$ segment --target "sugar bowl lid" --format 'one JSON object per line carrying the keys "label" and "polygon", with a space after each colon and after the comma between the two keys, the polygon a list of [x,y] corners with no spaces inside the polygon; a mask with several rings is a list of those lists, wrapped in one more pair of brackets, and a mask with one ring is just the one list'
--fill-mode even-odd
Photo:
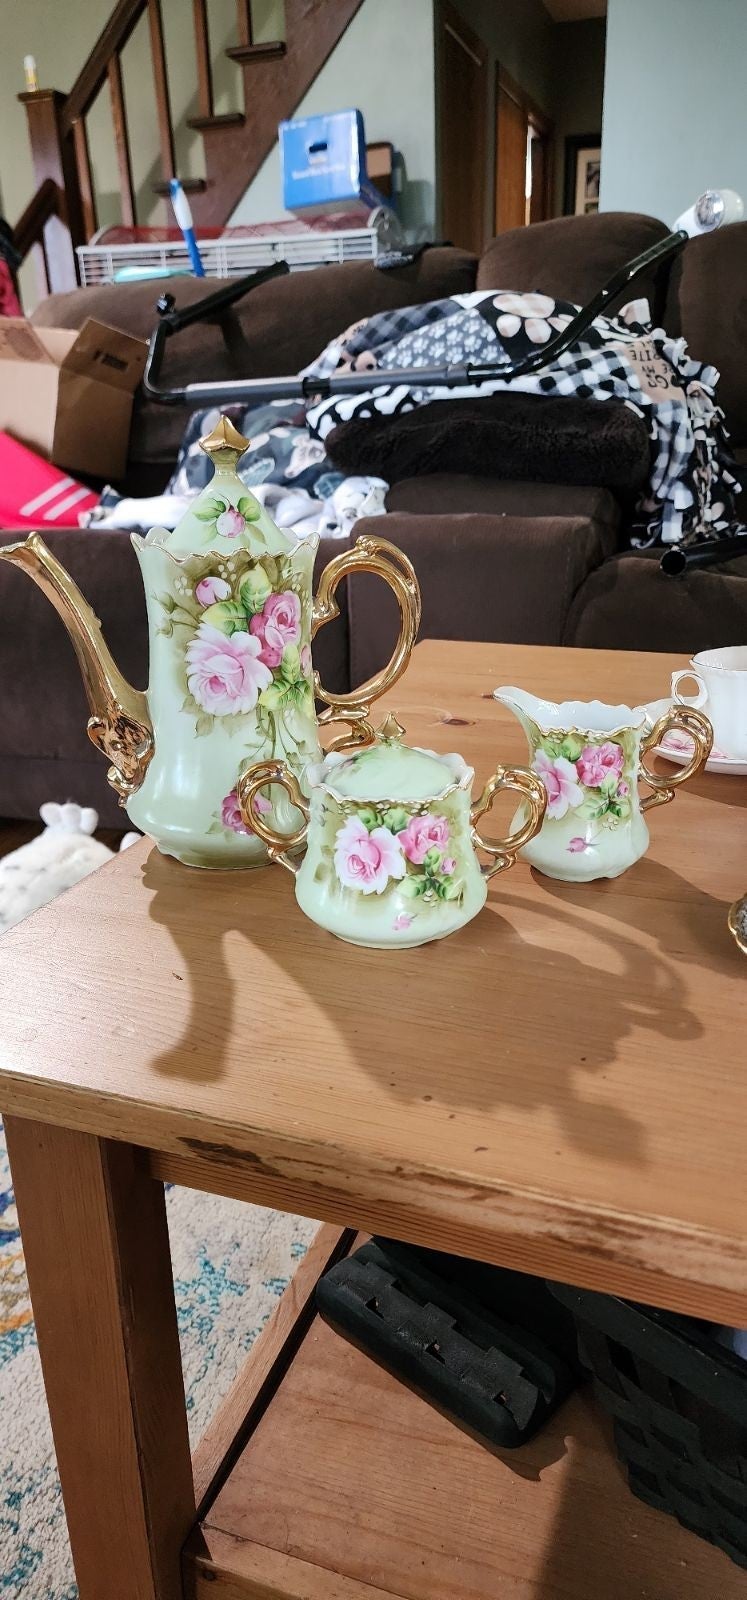
{"label": "sugar bowl lid", "polygon": [[439,798],[457,785],[470,783],[473,775],[460,756],[453,754],[442,756],[433,751],[407,745],[402,742],[405,729],[390,715],[377,733],[375,741],[359,750],[331,753],[308,776],[312,786],[324,786],[336,799],[369,802],[389,801],[416,802]]}

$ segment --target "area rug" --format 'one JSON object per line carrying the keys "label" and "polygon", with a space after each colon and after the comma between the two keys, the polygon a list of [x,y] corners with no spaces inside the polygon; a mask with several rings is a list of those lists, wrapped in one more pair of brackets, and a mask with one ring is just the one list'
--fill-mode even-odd
{"label": "area rug", "polygon": [[[314,1235],[317,1223],[177,1187],[166,1195],[190,1433],[194,1445],[226,1391]],[[3,1129],[0,1121],[0,1600],[78,1600],[41,1373]],[[84,864],[66,861],[65,873],[50,886],[48,861],[38,858],[49,852],[51,824],[61,827],[66,818],[45,818],[47,829],[33,858],[27,904],[13,906],[13,921],[98,865],[99,856]],[[76,807],[46,809],[76,813],[67,843],[79,850],[97,843],[89,837],[78,839],[82,813]],[[90,835],[97,819],[92,811],[82,832]]]}

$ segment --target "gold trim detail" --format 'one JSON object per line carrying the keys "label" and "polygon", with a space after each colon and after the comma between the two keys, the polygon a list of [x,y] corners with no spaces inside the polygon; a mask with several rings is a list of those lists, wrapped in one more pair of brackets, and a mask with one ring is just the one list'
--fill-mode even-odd
{"label": "gold trim detail", "polygon": [[153,730],[145,694],[134,689],[119,671],[103,639],[99,619],[74,582],[37,533],[31,533],[25,541],[0,548],[0,557],[23,569],[45,594],[63,621],[79,662],[91,715],[88,724],[88,734],[92,741],[112,762],[106,778],[118,795],[121,806],[140,788],[154,751]]}
{"label": "gold trim detail", "polygon": [[340,614],[335,591],[343,578],[358,572],[369,572],[381,577],[393,591],[400,610],[400,632],[393,654],[387,666],[355,690],[345,694],[334,695],[324,690],[317,671],[314,676],[315,696],[325,702],[326,709],[318,718],[320,726],[337,721],[347,721],[351,726],[351,735],[336,739],[329,749],[343,749],[359,744],[372,742],[375,736],[370,717],[372,703],[392,688],[406,670],[419,629],[421,617],[421,597],[416,575],[410,560],[390,541],[365,535],[357,540],[353,548],[333,558],[324,569],[313,605],[311,634],[312,640],[322,626]]}
{"label": "gold trim detail", "polygon": [[[251,829],[265,844],[271,861],[278,861],[295,875],[299,865],[287,852],[304,844],[307,836],[310,808],[294,773],[281,761],[269,759],[253,764],[240,778],[237,785],[237,798],[245,826]],[[285,789],[291,801],[301,812],[305,820],[294,833],[280,835],[257,810],[254,803],[261,790],[271,784],[278,784]]]}
{"label": "gold trim detail", "polygon": [[[538,777],[527,769],[498,766],[470,811],[471,835],[473,845],[493,858],[493,865],[481,868],[483,875],[488,879],[515,864],[518,851],[538,833],[544,819],[548,798],[545,786]],[[495,796],[506,790],[518,792],[529,809],[529,814],[517,831],[506,839],[493,842],[483,839],[475,825],[491,808]]]}
{"label": "gold trim detail", "polygon": [[227,417],[221,415],[219,421],[210,433],[202,437],[199,442],[201,450],[212,459],[217,465],[233,469],[240,458],[246,451],[251,441],[241,434]]}
{"label": "gold trim detail", "polygon": [[737,945],[742,952],[747,956],[747,893],[731,905],[728,916],[728,927]]}
{"label": "gold trim detail", "polygon": [[[713,729],[709,720],[700,712],[691,707],[680,705],[672,708],[658,720],[641,744],[638,776],[654,791],[640,800],[640,812],[673,801],[676,788],[693,776],[702,766],[710,754],[713,742]],[[673,729],[680,729],[692,737],[695,747],[693,756],[678,772],[661,777],[651,773],[645,765],[644,756],[648,751],[661,744],[667,733]]]}

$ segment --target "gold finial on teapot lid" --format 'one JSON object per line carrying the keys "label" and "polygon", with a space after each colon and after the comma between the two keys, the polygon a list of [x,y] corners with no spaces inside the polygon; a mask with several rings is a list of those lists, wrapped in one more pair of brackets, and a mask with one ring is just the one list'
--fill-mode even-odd
{"label": "gold finial on teapot lid", "polygon": [[380,737],[387,740],[401,740],[404,736],[406,730],[399,722],[394,713],[389,713],[377,731]]}
{"label": "gold finial on teapot lid", "polygon": [[221,415],[213,430],[199,441],[201,449],[218,465],[233,468],[250,444],[250,440],[244,437],[226,416]]}

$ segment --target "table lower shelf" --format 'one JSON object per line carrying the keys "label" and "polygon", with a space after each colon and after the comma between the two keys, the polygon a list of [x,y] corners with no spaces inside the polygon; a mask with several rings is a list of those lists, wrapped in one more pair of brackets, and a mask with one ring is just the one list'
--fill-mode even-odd
{"label": "table lower shelf", "polygon": [[[747,1576],[722,1554],[632,1496],[589,1387],[571,1399],[532,1443],[516,1452],[493,1455],[312,1316],[302,1336],[286,1308],[254,1348],[265,1389],[264,1407],[231,1471],[185,1551],[185,1593],[192,1600],[602,1600],[746,1600]],[[309,1303],[303,1263],[289,1292],[294,1307]],[[267,1371],[272,1371],[272,1394],[267,1398]]]}

